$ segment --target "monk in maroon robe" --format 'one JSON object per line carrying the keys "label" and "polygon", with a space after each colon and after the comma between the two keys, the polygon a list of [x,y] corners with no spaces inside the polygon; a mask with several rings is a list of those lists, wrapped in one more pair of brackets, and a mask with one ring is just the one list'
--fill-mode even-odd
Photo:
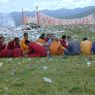
{"label": "monk in maroon robe", "polygon": [[29,45],[29,55],[28,53],[29,57],[46,57],[47,55],[46,49],[42,46],[34,42],[31,42]]}
{"label": "monk in maroon robe", "polygon": [[66,36],[64,35],[63,35],[61,40],[60,41],[62,46],[66,49],[68,48],[68,45],[66,40]]}
{"label": "monk in maroon robe", "polygon": [[15,37],[14,40],[10,41],[7,46],[6,53],[7,51],[7,57],[15,57],[13,58],[18,57],[22,57],[23,55],[21,48],[20,49],[19,38],[17,37]]}

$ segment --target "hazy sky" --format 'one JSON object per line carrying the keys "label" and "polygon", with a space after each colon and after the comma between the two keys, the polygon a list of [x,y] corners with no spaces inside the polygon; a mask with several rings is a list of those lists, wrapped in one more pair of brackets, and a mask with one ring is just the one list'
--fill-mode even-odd
{"label": "hazy sky", "polygon": [[21,11],[22,7],[24,10],[31,10],[29,11],[35,10],[35,6],[39,6],[39,8],[40,10],[45,9],[49,9],[53,10],[61,8],[66,8],[70,9],[71,8],[82,7],[91,6],[95,6],[95,0],[0,0],[0,12],[6,12],[17,11]]}

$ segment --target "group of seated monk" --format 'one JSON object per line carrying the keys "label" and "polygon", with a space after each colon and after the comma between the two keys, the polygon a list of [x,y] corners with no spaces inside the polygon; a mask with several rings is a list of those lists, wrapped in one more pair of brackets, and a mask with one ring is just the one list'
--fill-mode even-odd
{"label": "group of seated monk", "polygon": [[18,57],[24,56],[23,55],[23,53],[21,47],[20,49],[19,39],[20,38],[16,37],[11,41],[7,44],[4,44],[4,37],[2,35],[0,38],[0,57],[15,57],[13,58]]}
{"label": "group of seated monk", "polygon": [[46,57],[47,56],[47,52],[44,46],[37,42],[30,42],[28,39],[28,35],[29,34],[25,33],[24,32],[23,39],[20,41],[18,37],[16,37],[11,41],[8,42],[8,44],[4,44],[4,37],[2,36],[0,36],[0,58],[11,57],[15,58],[18,57],[25,57],[23,56],[27,57],[25,56],[30,57]]}
{"label": "group of seated monk", "polygon": [[0,36],[0,58],[11,57],[15,58],[18,57],[45,57],[48,55],[48,50],[51,55],[77,55],[82,54],[88,56],[92,54],[93,53],[95,53],[95,43],[91,41],[86,38],[83,38],[83,41],[81,43],[78,41],[74,39],[70,36],[67,36],[67,38],[64,34],[61,39],[59,39],[53,34],[47,34],[46,38],[45,35],[46,34],[43,34],[34,42],[29,41],[28,38],[28,33],[24,33],[23,36],[23,38],[21,40],[17,37],[16,37],[11,41],[8,42],[8,44],[4,44],[4,37],[2,36]]}
{"label": "group of seated monk", "polygon": [[47,37],[43,37],[46,35],[43,34],[37,41],[40,43],[46,44],[47,43],[49,48],[48,48],[50,52],[51,55],[74,55],[72,56],[77,55],[83,54],[81,55],[89,56],[93,54],[95,54],[95,42],[93,42],[86,37],[82,39],[84,40],[80,42],[79,41],[75,39],[70,36],[63,35],[61,39],[58,39],[57,36],[56,38],[54,34],[47,34]]}

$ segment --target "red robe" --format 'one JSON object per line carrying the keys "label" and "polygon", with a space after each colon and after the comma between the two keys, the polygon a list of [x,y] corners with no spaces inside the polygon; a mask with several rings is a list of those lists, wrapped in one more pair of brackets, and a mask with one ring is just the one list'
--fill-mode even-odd
{"label": "red robe", "polygon": [[1,55],[5,53],[3,52],[6,46],[7,45],[4,45],[0,44],[0,58],[4,55]]}
{"label": "red robe", "polygon": [[63,40],[60,40],[62,46],[67,49],[68,47],[66,40],[62,39]]}
{"label": "red robe", "polygon": [[34,43],[36,42],[31,42],[29,46],[29,57],[46,57],[47,55],[46,49],[42,46],[38,44]]}
{"label": "red robe", "polygon": [[23,55],[22,51],[19,44],[15,44],[15,43],[14,39],[12,42],[11,40],[8,44],[7,48],[4,49],[1,53],[1,57],[15,57],[13,58],[18,57],[22,57]]}
{"label": "red robe", "polygon": [[0,44],[0,52],[2,52],[2,49],[3,51],[6,46],[7,45],[4,45]]}

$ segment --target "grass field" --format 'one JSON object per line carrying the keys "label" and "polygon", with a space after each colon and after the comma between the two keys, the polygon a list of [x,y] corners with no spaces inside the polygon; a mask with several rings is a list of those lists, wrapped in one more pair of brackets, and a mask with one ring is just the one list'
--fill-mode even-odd
{"label": "grass field", "polygon": [[[91,65],[89,67],[87,64],[87,60],[84,58],[79,56],[75,56],[73,57],[69,57],[65,59],[61,57],[53,57],[52,61],[46,58],[31,59],[27,58],[13,59],[0,59],[0,63],[4,63],[2,64],[4,65],[0,66],[0,95],[95,95],[95,57],[93,60]],[[47,82],[44,81],[44,77],[51,79],[52,81],[51,83]]]}
{"label": "grass field", "polygon": [[[27,58],[11,59],[13,58],[0,59],[0,95],[95,95],[95,57],[94,55],[91,63],[93,64],[89,65],[91,66],[87,65],[87,60],[85,57],[81,56],[69,56],[69,57],[64,59],[62,56],[55,56],[57,57],[53,57],[52,60],[51,60],[47,58],[41,58],[33,59]],[[80,32],[80,29],[75,29],[69,30],[69,29],[63,34],[70,35],[74,38],[78,39],[80,42],[83,38],[84,37],[88,37],[93,40],[94,38],[95,33],[93,32]],[[52,81],[49,82],[45,82],[47,81],[43,78],[48,78]]]}

